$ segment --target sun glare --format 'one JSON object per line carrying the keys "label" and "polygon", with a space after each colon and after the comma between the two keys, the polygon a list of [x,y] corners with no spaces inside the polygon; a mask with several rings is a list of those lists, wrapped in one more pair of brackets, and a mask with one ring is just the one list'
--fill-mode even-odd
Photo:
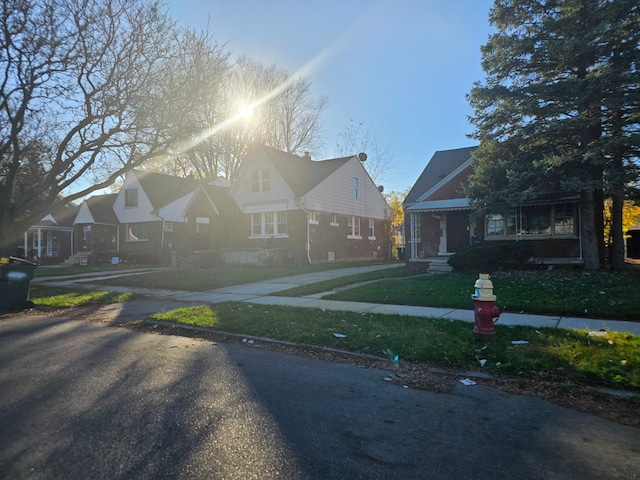
{"label": "sun glare", "polygon": [[243,105],[239,110],[239,115],[243,118],[248,118],[252,116],[254,112],[253,107],[249,105]]}

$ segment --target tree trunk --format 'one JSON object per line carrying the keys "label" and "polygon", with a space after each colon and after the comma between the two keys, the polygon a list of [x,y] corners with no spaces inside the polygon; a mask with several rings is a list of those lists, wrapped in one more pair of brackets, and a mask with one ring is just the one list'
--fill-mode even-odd
{"label": "tree trunk", "polygon": [[617,191],[612,194],[611,217],[611,225],[610,229],[612,242],[611,249],[611,266],[614,271],[621,271],[624,267],[624,246],[623,217],[624,197],[622,192]]}
{"label": "tree trunk", "polygon": [[585,270],[591,271],[595,271],[600,268],[599,251],[599,242],[597,234],[595,209],[596,205],[595,198],[593,190],[586,190],[581,193],[581,200],[580,204],[581,218],[580,228],[582,243],[582,251],[584,266]]}

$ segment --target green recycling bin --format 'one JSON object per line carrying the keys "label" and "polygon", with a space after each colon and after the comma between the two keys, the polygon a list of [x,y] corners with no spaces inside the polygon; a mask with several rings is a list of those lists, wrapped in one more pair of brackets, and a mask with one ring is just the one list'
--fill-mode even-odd
{"label": "green recycling bin", "polygon": [[28,308],[33,305],[29,300],[30,283],[34,276],[36,264],[16,257],[8,257],[9,262],[5,264],[6,258],[0,265],[0,312],[5,312],[16,311]]}

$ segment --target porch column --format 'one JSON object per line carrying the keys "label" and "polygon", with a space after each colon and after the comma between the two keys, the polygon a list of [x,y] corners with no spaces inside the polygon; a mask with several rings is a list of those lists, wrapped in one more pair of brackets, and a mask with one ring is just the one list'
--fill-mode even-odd
{"label": "porch column", "polygon": [[438,255],[445,255],[448,253],[447,238],[447,212],[442,212],[440,220],[440,233],[441,231],[440,239],[438,247]]}

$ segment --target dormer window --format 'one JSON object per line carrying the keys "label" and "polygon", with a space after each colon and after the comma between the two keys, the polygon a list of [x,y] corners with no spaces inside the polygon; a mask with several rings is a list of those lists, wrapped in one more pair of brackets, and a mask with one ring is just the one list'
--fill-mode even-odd
{"label": "dormer window", "polygon": [[251,193],[270,191],[270,173],[269,169],[263,169],[259,170],[255,170],[251,171]]}
{"label": "dormer window", "polygon": [[138,205],[138,189],[136,188],[134,189],[125,189],[125,207],[137,207]]}
{"label": "dormer window", "polygon": [[356,177],[354,177],[352,181],[352,189],[353,199],[358,199],[358,178]]}

